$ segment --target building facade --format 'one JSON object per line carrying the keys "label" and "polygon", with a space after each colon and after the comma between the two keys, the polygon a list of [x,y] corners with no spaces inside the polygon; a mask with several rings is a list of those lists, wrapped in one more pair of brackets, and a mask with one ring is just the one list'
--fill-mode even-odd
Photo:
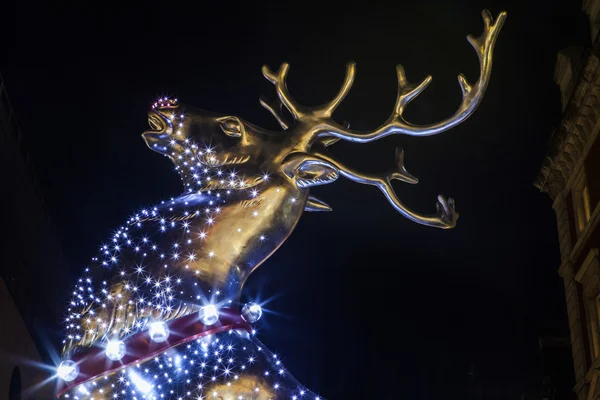
{"label": "building facade", "polygon": [[3,80],[0,75],[0,184],[3,207],[3,237],[0,241],[0,400],[49,399],[54,397],[55,382],[41,384],[53,375],[53,371],[39,367],[45,365],[52,365],[52,345],[58,341],[51,334],[57,330],[56,323],[61,320],[62,296],[60,282],[65,278],[67,271],[57,236],[54,231],[43,199],[14,113],[9,101]]}
{"label": "building facade", "polygon": [[600,142],[598,138],[600,129],[600,41],[598,33],[600,29],[600,0],[588,0],[583,2],[582,8],[589,18],[590,46],[573,47],[559,51],[555,68],[555,80],[561,90],[562,118],[551,137],[548,152],[534,185],[551,197],[556,216],[560,247],[561,261],[558,271],[564,282],[570,332],[570,340],[575,378],[574,391],[579,399],[600,399]]}

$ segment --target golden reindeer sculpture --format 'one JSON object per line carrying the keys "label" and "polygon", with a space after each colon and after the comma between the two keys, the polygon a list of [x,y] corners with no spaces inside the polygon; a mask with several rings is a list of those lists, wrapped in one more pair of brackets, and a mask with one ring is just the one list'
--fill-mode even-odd
{"label": "golden reindeer sculpture", "polygon": [[[276,73],[263,66],[263,74],[275,87],[279,101],[272,104],[261,98],[261,104],[273,114],[285,132],[267,131],[235,116],[215,114],[184,105],[174,99],[160,98],[151,108],[148,119],[151,129],[142,134],[148,146],[172,160],[184,184],[185,194],[139,211],[113,233],[76,283],[66,319],[67,330],[63,351],[63,361],[58,370],[63,386],[58,392],[62,399],[229,399],[316,398],[315,394],[303,388],[272,354],[253,336],[252,326],[262,313],[257,304],[238,305],[243,284],[250,274],[281,246],[291,233],[304,211],[330,211],[328,204],[310,195],[310,187],[332,183],[340,177],[379,188],[396,211],[414,222],[443,229],[454,227],[458,218],[453,200],[439,195],[436,212],[425,216],[405,207],[391,187],[394,180],[415,184],[418,180],[405,170],[403,150],[397,149],[394,170],[379,175],[356,172],[327,154],[327,148],[340,140],[365,143],[396,134],[418,136],[436,135],[461,123],[473,113],[482,100],[490,78],[493,48],[506,16],[504,12],[495,20],[484,10],[484,33],[478,38],[467,36],[480,61],[480,77],[473,85],[459,74],[462,101],[456,112],[446,120],[429,125],[414,125],[403,118],[404,109],[431,83],[431,76],[416,84],[408,83],[403,67],[397,66],[398,94],[392,114],[382,126],[370,132],[358,132],[336,122],[331,116],[352,88],[356,70],[354,63],[347,64],[346,77],[338,94],[326,105],[306,108],[294,101],[285,84],[290,65],[284,63]],[[294,121],[285,121],[281,107],[287,108]]]}

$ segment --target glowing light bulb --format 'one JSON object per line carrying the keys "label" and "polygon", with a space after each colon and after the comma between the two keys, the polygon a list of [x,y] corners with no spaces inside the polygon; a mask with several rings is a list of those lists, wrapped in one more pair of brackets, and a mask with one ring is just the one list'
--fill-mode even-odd
{"label": "glowing light bulb", "polygon": [[216,305],[210,304],[201,308],[199,312],[199,318],[203,324],[209,326],[214,324],[218,321],[219,315]]}
{"label": "glowing light bulb", "polygon": [[212,341],[212,335],[208,335],[208,336],[203,337],[198,340],[198,343],[200,343],[201,347],[204,351],[208,351],[207,350]]}
{"label": "glowing light bulb", "polygon": [[148,394],[152,391],[153,387],[151,383],[145,380],[132,369],[128,369],[130,379],[134,385],[137,389],[138,390],[144,394]]}
{"label": "glowing light bulb", "polygon": [[242,309],[242,315],[243,319],[249,323],[254,323],[258,321],[262,316],[262,309],[260,305],[252,302],[249,302],[244,305]]}
{"label": "glowing light bulb", "polygon": [[123,341],[115,340],[113,341],[109,341],[106,345],[105,349],[105,353],[108,358],[113,361],[117,361],[121,360],[124,356],[126,352],[126,347]]}
{"label": "glowing light bulb", "polygon": [[79,373],[79,369],[77,365],[74,361],[70,360],[62,361],[57,369],[57,375],[63,380],[67,382],[71,381],[75,379]]}
{"label": "glowing light bulb", "polygon": [[149,335],[152,341],[159,343],[165,342],[168,338],[170,333],[170,329],[166,323],[161,321],[157,321],[150,324],[149,331]]}

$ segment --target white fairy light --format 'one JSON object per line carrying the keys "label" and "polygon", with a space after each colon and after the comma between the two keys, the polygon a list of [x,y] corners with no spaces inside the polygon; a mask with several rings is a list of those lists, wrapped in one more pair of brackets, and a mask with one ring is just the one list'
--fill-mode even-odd
{"label": "white fairy light", "polygon": [[250,302],[246,303],[242,309],[242,317],[249,323],[254,323],[258,321],[262,316],[263,312],[261,306],[256,303]]}
{"label": "white fairy light", "polygon": [[208,304],[200,308],[199,317],[201,321],[204,325],[209,326],[214,324],[218,321],[219,317],[219,313],[217,307],[213,304]]}
{"label": "white fairy light", "polygon": [[166,323],[162,321],[155,321],[150,324],[149,328],[148,333],[150,337],[153,342],[160,343],[165,342],[168,338],[170,333],[170,329]]}
{"label": "white fairy light", "polygon": [[113,361],[119,361],[125,356],[126,352],[126,346],[124,342],[119,340],[111,340],[106,344],[105,349],[105,353],[108,358]]}
{"label": "white fairy light", "polygon": [[69,382],[73,380],[77,377],[79,373],[79,369],[77,365],[74,361],[70,360],[66,360],[61,362],[57,369],[57,374],[63,381]]}

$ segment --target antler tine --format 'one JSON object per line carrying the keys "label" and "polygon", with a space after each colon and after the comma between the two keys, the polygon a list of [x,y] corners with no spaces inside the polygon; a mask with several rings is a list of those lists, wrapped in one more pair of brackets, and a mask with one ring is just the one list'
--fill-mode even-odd
{"label": "antler tine", "polygon": [[351,62],[346,65],[346,74],[344,82],[337,95],[328,103],[318,108],[315,112],[319,113],[321,117],[326,118],[331,117],[332,114],[345,98],[351,89],[354,82],[355,75],[356,71],[356,64],[353,62]]}
{"label": "antler tine", "polygon": [[[506,18],[506,12],[500,13],[495,23],[491,14],[488,10],[482,10],[482,16],[484,23],[484,29],[482,34],[476,38],[472,34],[467,35],[467,40],[475,50],[480,62],[480,77],[476,84],[480,86],[487,86],[487,81],[490,76],[492,57],[492,51],[500,31]],[[462,72],[458,77],[461,88],[463,92],[463,96],[471,92],[472,88],[468,83]],[[483,72],[488,72],[487,74]]]}
{"label": "antler tine", "polygon": [[286,85],[286,79],[289,68],[289,63],[283,63],[277,73],[273,73],[265,64],[262,68],[262,71],[265,78],[275,85],[276,91],[281,101],[297,121],[305,112],[300,105],[295,102],[290,95]]}
{"label": "antler tine", "polygon": [[493,48],[500,31],[506,18],[506,12],[501,12],[494,22],[489,11],[485,10],[481,13],[484,21],[484,30],[482,35],[476,38],[470,35],[466,36],[469,42],[475,50],[479,58],[480,70],[479,78],[475,84],[469,84],[464,75],[460,74],[458,79],[462,94],[461,104],[452,116],[440,122],[428,125],[418,125],[412,124],[403,119],[402,115],[407,105],[425,89],[431,81],[431,76],[426,77],[418,86],[408,83],[402,66],[397,66],[398,84],[398,94],[396,104],[393,112],[389,119],[379,128],[370,132],[360,132],[347,129],[334,123],[327,124],[314,130],[313,134],[320,138],[327,137],[334,137],[358,143],[367,143],[394,134],[404,134],[414,136],[427,136],[437,134],[448,130],[461,123],[471,116],[480,103],[487,88],[491,73]]}
{"label": "antler tine", "polygon": [[[288,123],[284,120],[283,116],[277,111],[275,106],[267,101],[262,95],[259,99],[260,104],[272,114],[280,125],[286,131],[289,127]],[[281,103],[278,104],[281,105]]]}
{"label": "antler tine", "polygon": [[404,164],[404,150],[401,148],[396,148],[395,158],[396,164],[396,169],[391,172],[388,176],[388,180],[399,180],[407,183],[414,184],[418,184],[418,179],[407,171]]}
{"label": "antler tine", "polygon": [[398,91],[397,98],[392,117],[394,119],[402,116],[403,111],[410,102],[425,90],[432,80],[432,76],[428,75],[421,83],[417,85],[411,84],[407,81],[404,69],[402,65],[397,65],[396,67],[398,83]]}

